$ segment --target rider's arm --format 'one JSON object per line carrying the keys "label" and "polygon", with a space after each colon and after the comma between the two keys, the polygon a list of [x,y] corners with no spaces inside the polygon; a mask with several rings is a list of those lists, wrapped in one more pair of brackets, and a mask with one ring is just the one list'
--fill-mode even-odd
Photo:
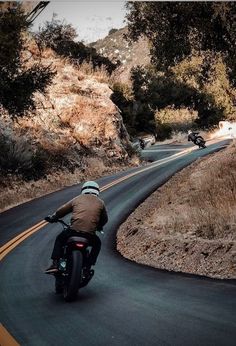
{"label": "rider's arm", "polygon": [[98,226],[98,229],[100,229],[107,223],[108,219],[107,210],[106,212],[105,204],[101,212],[100,219]]}
{"label": "rider's arm", "polygon": [[72,205],[72,201],[69,201],[69,202],[65,204],[61,207],[58,209],[57,210],[55,214],[57,218],[61,218],[68,214],[72,212],[73,207]]}

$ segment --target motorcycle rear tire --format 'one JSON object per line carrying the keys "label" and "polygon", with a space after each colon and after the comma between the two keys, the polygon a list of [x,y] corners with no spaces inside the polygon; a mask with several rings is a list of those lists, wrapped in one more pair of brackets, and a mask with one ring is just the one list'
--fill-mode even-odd
{"label": "motorcycle rear tire", "polygon": [[200,147],[198,148],[206,148],[205,142],[202,136],[198,136],[196,140],[196,143],[194,143]]}
{"label": "motorcycle rear tire", "polygon": [[64,286],[63,292],[63,296],[65,300],[65,301],[69,302],[75,300],[77,296],[81,281],[82,273],[83,256],[81,252],[79,251],[72,251],[71,257],[68,262],[68,276]]}

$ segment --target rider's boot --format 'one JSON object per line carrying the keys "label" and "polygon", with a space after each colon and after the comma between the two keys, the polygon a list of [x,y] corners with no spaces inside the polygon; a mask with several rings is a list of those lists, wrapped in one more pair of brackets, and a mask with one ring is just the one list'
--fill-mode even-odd
{"label": "rider's boot", "polygon": [[53,274],[58,272],[58,263],[59,261],[54,259],[53,262],[50,267],[45,270],[45,273],[48,274]]}

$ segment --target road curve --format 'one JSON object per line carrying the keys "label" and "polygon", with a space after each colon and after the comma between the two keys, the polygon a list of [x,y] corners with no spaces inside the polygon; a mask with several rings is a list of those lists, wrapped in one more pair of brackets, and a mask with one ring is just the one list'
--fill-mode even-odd
{"label": "road curve", "polygon": [[[115,236],[118,227],[137,205],[173,174],[199,157],[217,150],[227,143],[223,141],[209,145],[207,149],[195,151],[150,164],[146,169],[138,168],[98,180],[100,185],[104,186],[119,179],[119,183],[102,192],[102,196],[108,208],[109,218],[102,241],[103,245],[95,271],[95,275],[88,287],[81,289],[78,300],[72,303],[65,303],[62,298],[53,293],[53,278],[43,274],[44,268],[48,265],[54,238],[60,230],[60,225],[47,225],[21,243],[0,261],[0,320],[3,325],[19,344],[32,346],[69,345],[93,346],[104,345],[140,346],[165,345],[189,345],[236,346],[236,281],[220,281],[189,275],[171,273],[136,264],[121,257],[115,250]],[[26,229],[41,221],[44,216],[51,212],[61,204],[77,195],[81,186],[74,186],[27,203],[0,214],[0,242],[1,246]],[[125,181],[121,179],[129,175]]]}

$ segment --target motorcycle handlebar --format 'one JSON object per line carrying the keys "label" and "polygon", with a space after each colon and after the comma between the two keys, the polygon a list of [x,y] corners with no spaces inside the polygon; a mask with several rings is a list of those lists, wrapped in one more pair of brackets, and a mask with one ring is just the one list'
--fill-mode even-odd
{"label": "motorcycle handlebar", "polygon": [[[60,223],[66,227],[70,227],[71,226],[64,221],[65,220],[59,219],[56,221],[54,221]],[[103,230],[101,229],[99,230],[98,228],[96,231],[102,234],[104,234]]]}
{"label": "motorcycle handlebar", "polygon": [[64,220],[59,219],[56,221],[67,227],[71,226],[70,225],[63,221]]}

